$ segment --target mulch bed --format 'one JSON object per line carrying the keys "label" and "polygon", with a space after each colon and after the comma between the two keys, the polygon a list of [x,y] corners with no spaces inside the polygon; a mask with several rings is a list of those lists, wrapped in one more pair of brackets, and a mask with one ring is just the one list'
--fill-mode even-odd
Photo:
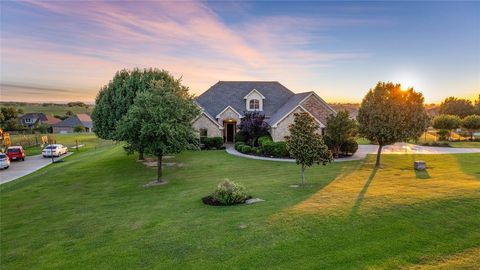
{"label": "mulch bed", "polygon": [[[222,203],[211,196],[210,195],[202,198],[202,202],[205,204],[213,206],[231,206]],[[248,196],[243,202],[237,203],[238,204],[244,204],[246,200],[253,198],[251,197],[253,196]],[[237,204],[232,204],[232,205],[236,205]]]}

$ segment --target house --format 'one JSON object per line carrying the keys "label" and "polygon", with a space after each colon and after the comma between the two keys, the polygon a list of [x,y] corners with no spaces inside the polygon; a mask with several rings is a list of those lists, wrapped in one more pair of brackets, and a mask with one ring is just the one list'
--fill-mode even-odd
{"label": "house", "polygon": [[49,127],[53,126],[55,124],[59,123],[61,120],[54,117],[50,115],[46,115],[43,113],[27,113],[18,117],[21,125],[25,126],[32,129],[37,127],[40,125],[45,125]]}
{"label": "house", "polygon": [[336,113],[325,101],[314,92],[294,93],[278,82],[274,81],[219,81],[196,99],[196,102],[201,109],[201,113],[193,122],[193,127],[199,132],[201,137],[223,137],[225,142],[234,142],[234,138],[244,113],[252,111],[257,111],[265,115],[267,123],[270,125],[270,133],[274,141],[283,141],[285,136],[289,135],[288,126],[294,121],[294,113],[301,112],[307,112],[316,120],[320,127],[318,132],[323,134],[323,129],[325,128],[327,116]]}
{"label": "house", "polygon": [[78,127],[83,127],[85,132],[89,133],[92,132],[92,126],[93,126],[91,117],[87,114],[76,114],[78,115],[71,116],[68,118],[54,125],[53,126],[53,132],[56,133],[71,133],[75,132],[75,128]]}

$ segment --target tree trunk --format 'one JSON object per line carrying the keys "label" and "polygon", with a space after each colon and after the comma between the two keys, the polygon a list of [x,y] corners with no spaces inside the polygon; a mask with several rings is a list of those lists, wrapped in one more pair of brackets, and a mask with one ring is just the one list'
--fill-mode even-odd
{"label": "tree trunk", "polygon": [[375,166],[378,167],[380,166],[380,161],[381,153],[383,145],[381,144],[380,143],[378,149],[377,153],[376,162]]}
{"label": "tree trunk", "polygon": [[139,155],[138,159],[140,160],[144,160],[144,154],[143,150],[141,150],[139,151]]}
{"label": "tree trunk", "polygon": [[157,156],[157,167],[158,165],[157,170],[157,182],[161,182],[163,181],[162,178],[162,158],[163,156],[161,155],[159,156]]}
{"label": "tree trunk", "polygon": [[304,181],[305,177],[304,176],[305,166],[306,165],[302,164],[301,169],[301,183],[302,187],[304,185]]}

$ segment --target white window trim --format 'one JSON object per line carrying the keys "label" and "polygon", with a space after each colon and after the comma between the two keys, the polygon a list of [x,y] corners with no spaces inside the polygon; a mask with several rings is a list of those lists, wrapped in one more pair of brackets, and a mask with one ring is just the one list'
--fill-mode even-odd
{"label": "white window trim", "polygon": [[276,128],[281,121],[282,121],[298,108],[300,108],[306,112],[312,117],[313,117],[318,124],[319,124],[320,128],[324,128],[327,126],[321,122],[312,114],[305,108],[301,105],[298,105],[296,106],[282,117],[282,118],[272,125],[273,128]]}
{"label": "white window trim", "polygon": [[254,89],[252,90],[243,98],[246,99],[253,93],[251,92],[255,92],[263,99],[265,99],[265,95],[264,97],[258,90]]}
{"label": "white window trim", "polygon": [[244,117],[237,111],[232,107],[230,105],[228,106],[217,115],[216,118],[219,119],[221,115],[222,114],[227,110],[230,108],[233,111],[238,115],[240,119]]}

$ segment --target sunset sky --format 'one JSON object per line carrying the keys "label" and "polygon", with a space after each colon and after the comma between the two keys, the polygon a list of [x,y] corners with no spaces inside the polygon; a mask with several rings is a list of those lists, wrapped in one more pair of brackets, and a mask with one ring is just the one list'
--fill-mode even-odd
{"label": "sunset sky", "polygon": [[427,102],[439,102],[450,95],[472,98],[480,92],[480,2],[239,2],[209,1],[203,2],[115,1],[101,2],[81,1],[47,2],[31,1],[19,2],[1,1],[1,101],[51,101],[55,102],[76,101],[93,102],[100,87],[108,82],[118,69],[140,67],[156,67],[168,70],[175,76],[182,76],[184,82],[197,96],[219,80],[260,80],[279,81],[294,92],[315,91],[328,102],[359,102],[369,88],[373,87],[377,81],[395,81],[413,87],[424,94]]}

